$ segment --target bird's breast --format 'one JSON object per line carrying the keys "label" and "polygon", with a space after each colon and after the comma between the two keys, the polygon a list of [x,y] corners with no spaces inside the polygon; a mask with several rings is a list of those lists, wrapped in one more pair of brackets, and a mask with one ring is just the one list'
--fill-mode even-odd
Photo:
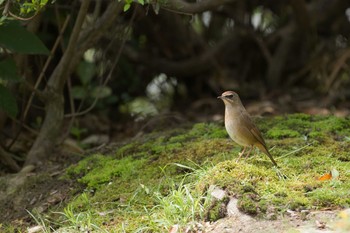
{"label": "bird's breast", "polygon": [[247,140],[247,135],[244,134],[244,130],[241,128],[245,126],[240,125],[240,123],[239,119],[225,119],[225,127],[231,139],[235,141],[237,143],[243,146],[249,146],[251,145],[250,140]]}

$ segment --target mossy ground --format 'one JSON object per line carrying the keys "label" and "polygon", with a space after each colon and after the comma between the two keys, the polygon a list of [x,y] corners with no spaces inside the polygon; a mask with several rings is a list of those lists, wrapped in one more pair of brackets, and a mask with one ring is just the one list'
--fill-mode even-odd
{"label": "mossy ground", "polygon": [[[163,231],[170,228],[172,223],[183,220],[176,219],[167,222],[154,219],[160,216],[171,216],[161,205],[161,197],[165,198],[173,191],[178,189],[181,185],[188,184],[192,195],[196,197],[204,196],[206,188],[212,184],[223,188],[230,194],[239,198],[239,208],[246,213],[263,217],[267,210],[272,208],[279,214],[288,209],[297,210],[348,207],[350,203],[350,120],[344,118],[313,116],[302,114],[293,115],[256,119],[256,123],[261,130],[280,168],[276,170],[265,155],[257,151],[249,158],[235,161],[241,147],[229,140],[222,123],[199,123],[188,129],[175,129],[164,132],[156,132],[134,140],[119,148],[115,154],[106,155],[96,154],[87,157],[79,163],[68,169],[65,179],[75,179],[86,187],[84,193],[77,194],[66,207],[65,212],[78,213],[89,213],[94,218],[94,224],[109,232]],[[334,169],[339,172],[339,176],[332,180],[319,181],[318,178]],[[283,173],[287,178],[282,180],[277,173]],[[180,211],[191,211],[174,208],[173,212]],[[56,215],[50,215],[57,220],[61,218]],[[196,213],[196,219],[204,217]],[[175,203],[184,200],[170,200]],[[184,222],[193,220],[185,218]],[[187,188],[181,190],[186,193]]]}

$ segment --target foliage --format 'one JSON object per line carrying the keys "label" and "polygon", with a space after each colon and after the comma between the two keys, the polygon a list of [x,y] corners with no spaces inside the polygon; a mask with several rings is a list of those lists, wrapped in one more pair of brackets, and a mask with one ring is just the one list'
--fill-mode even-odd
{"label": "foliage", "polygon": [[[108,117],[119,119],[140,119],[171,110],[187,111],[190,103],[200,98],[229,87],[237,87],[244,93],[262,93],[250,87],[257,86],[264,90],[277,89],[282,85],[290,90],[289,86],[299,85],[323,94],[336,93],[336,105],[346,98],[345,93],[350,82],[348,68],[345,64],[348,60],[348,14],[349,2],[336,0],[326,8],[313,6],[321,3],[300,1],[282,2],[271,4],[267,1],[248,1],[241,4],[210,0],[205,4],[201,1],[194,2],[169,0],[151,1],[147,0],[103,1],[91,1],[83,18],[78,20],[79,9],[89,1],[70,1],[66,2],[42,0],[2,0],[0,6],[4,15],[1,19],[0,34],[1,57],[0,66],[1,87],[8,88],[5,99],[12,102],[0,104],[6,113],[16,117],[16,107],[6,107],[14,104],[14,100],[20,100],[30,96],[28,107],[24,103],[25,120],[37,118],[38,113],[29,106],[31,102],[39,103],[40,108],[48,110],[45,105],[54,98],[40,98],[48,89],[44,80],[50,80],[51,85],[59,83],[65,90],[58,91],[64,101],[64,110],[71,109],[73,113],[68,115],[80,116],[93,110]],[[285,126],[285,130],[279,130],[277,135],[273,128],[267,134],[270,138],[299,138],[301,133]],[[49,118],[43,115],[55,116],[40,110],[40,118],[44,120],[42,126],[51,125],[61,125],[62,119],[58,122],[45,124]],[[20,92],[13,94],[8,80],[20,80]],[[159,88],[155,96],[150,96],[150,90],[161,83],[156,81],[160,76],[165,88]],[[78,33],[72,37],[76,22],[82,23]],[[68,61],[62,70],[58,65],[63,57]],[[35,33],[30,33],[14,19],[19,20]],[[76,38],[78,43],[68,47],[70,38]],[[52,48],[51,57],[44,57],[39,55],[48,55],[49,51],[44,44]],[[32,145],[50,145],[55,143],[38,142]],[[309,136],[318,137],[317,132],[313,131]],[[59,82],[53,81],[52,77],[61,78]],[[43,152],[37,153],[42,158],[46,157]],[[29,158],[36,157],[31,153],[27,153]],[[245,15],[244,20],[236,15]],[[112,15],[109,9],[115,9]],[[60,135],[59,131],[51,135]],[[49,138],[45,135],[37,138]],[[36,88],[34,96],[32,87]],[[45,43],[38,39],[39,35]],[[256,81],[263,85],[255,85]],[[29,125],[33,122],[23,122]]]}
{"label": "foliage", "polygon": [[48,0],[33,0],[29,1],[27,0],[20,4],[20,13],[23,15],[28,14],[32,12],[36,12],[40,11],[43,7],[45,7],[48,2]]}
{"label": "foliage", "polygon": [[2,110],[10,116],[15,118],[18,112],[18,108],[17,105],[16,100],[10,91],[4,86],[0,84],[0,109]]}
{"label": "foliage", "polygon": [[[6,19],[13,18],[23,20],[27,20],[31,19],[32,16],[37,14],[47,5],[49,1],[47,0],[18,0],[14,1],[8,0],[4,0],[0,1],[0,7],[4,7],[3,16],[0,20],[0,26]],[[51,3],[55,2],[55,0],[52,0]],[[22,18],[24,17],[29,17],[27,18]]]}
{"label": "foliage", "polygon": [[[15,53],[30,54],[43,54],[47,55],[49,52],[48,50],[38,37],[21,26],[19,22],[11,20],[9,20],[4,23],[0,25],[0,47]],[[0,61],[0,109],[4,111],[11,117],[16,117],[18,110],[16,99],[15,97],[7,87],[7,82],[16,82],[21,80],[20,76],[19,76],[17,67],[13,59],[9,57]]]}
{"label": "foliage", "polygon": [[[128,11],[130,9],[131,5],[134,1],[132,0],[125,0],[124,9],[123,7],[124,12]],[[145,0],[137,0],[138,3],[142,5],[146,4],[145,3]],[[146,0],[147,4],[149,1],[150,0]]]}

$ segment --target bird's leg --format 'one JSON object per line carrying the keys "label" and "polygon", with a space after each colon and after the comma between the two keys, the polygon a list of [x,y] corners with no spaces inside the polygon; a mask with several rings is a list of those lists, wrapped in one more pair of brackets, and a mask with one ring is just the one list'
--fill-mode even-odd
{"label": "bird's leg", "polygon": [[238,162],[244,153],[246,149],[246,147],[245,145],[242,151],[238,153],[239,156],[236,161]]}
{"label": "bird's leg", "polygon": [[246,153],[246,158],[248,158],[254,146],[250,146],[250,148],[247,154]]}

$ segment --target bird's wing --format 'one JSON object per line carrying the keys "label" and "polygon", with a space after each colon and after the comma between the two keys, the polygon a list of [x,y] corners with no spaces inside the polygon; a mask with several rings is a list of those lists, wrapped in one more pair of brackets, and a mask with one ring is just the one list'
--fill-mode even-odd
{"label": "bird's wing", "polygon": [[242,116],[241,118],[243,122],[242,121],[242,125],[245,125],[250,132],[255,138],[258,142],[260,142],[265,148],[266,146],[266,144],[259,130],[251,119],[249,115],[250,114],[244,113],[246,112],[241,112]]}
{"label": "bird's wing", "polygon": [[259,130],[251,119],[248,113],[244,112],[240,112],[243,116],[241,118],[243,122],[242,121],[242,125],[245,125],[255,139],[256,139],[257,143],[258,144],[255,144],[259,149],[267,155],[275,166],[278,167],[278,165],[277,164],[268,150],[268,149],[264,140]]}

